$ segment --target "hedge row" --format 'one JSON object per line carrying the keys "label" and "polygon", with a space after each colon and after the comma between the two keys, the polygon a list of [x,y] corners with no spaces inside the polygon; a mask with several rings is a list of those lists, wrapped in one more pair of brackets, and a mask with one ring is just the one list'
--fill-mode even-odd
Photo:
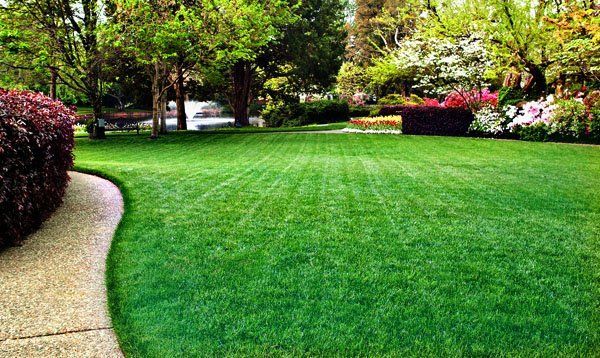
{"label": "hedge row", "polygon": [[288,104],[266,109],[262,113],[262,117],[267,127],[287,127],[300,126],[312,124],[322,124],[340,122],[349,120],[349,106],[346,101],[328,100],[322,100],[320,101]]}
{"label": "hedge row", "polygon": [[462,136],[467,135],[470,125],[474,121],[474,117],[472,113],[465,109],[453,107],[448,108],[444,107],[422,106],[386,106],[379,111],[379,115],[383,116],[394,115],[400,115],[402,118],[402,130],[403,134]]}
{"label": "hedge row", "polygon": [[39,226],[61,203],[69,179],[67,171],[73,164],[72,150],[74,145],[73,128],[75,113],[59,102],[40,94],[24,91],[8,91],[0,89],[0,174],[0,246],[19,244],[25,237]]}

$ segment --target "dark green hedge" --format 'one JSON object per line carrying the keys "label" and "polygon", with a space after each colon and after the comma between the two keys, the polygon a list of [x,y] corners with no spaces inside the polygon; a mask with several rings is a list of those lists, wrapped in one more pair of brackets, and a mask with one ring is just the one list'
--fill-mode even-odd
{"label": "dark green hedge", "polygon": [[350,117],[349,105],[346,101],[330,100],[324,100],[320,101],[288,104],[264,110],[262,116],[267,127],[290,127],[314,124],[322,124],[348,121]]}

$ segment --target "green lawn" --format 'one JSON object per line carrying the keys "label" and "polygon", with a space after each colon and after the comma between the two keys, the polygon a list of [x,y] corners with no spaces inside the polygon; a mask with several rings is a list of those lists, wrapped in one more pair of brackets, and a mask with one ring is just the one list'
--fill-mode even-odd
{"label": "green lawn", "polygon": [[117,135],[100,142],[78,137],[75,154],[77,169],[108,175],[122,187],[126,202],[126,212],[111,249],[108,265],[109,300],[113,323],[125,352],[132,356],[252,355],[286,356],[463,355],[570,355],[599,356],[600,347],[600,147],[575,145],[416,136],[313,134],[208,134],[188,132],[168,135],[154,142],[141,135]]}
{"label": "green lawn", "polygon": [[219,128],[213,132],[242,133],[249,133],[272,132],[285,132],[308,131],[319,131],[338,130],[346,128],[348,124],[347,120],[346,122],[342,122],[323,124],[319,125],[315,124],[303,126],[291,127],[259,127],[251,126],[239,128],[231,127],[227,127]]}

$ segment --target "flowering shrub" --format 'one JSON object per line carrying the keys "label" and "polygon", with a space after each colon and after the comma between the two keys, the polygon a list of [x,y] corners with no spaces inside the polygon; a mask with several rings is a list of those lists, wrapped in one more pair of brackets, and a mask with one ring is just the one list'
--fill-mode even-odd
{"label": "flowering shrub", "polygon": [[469,131],[477,133],[488,133],[493,135],[497,135],[501,134],[504,130],[503,124],[505,117],[501,114],[494,108],[490,106],[485,106],[474,115],[475,119],[470,126]]}
{"label": "flowering shrub", "polygon": [[389,94],[384,97],[380,98],[377,103],[380,105],[404,105],[407,101],[407,99],[403,96],[399,94]]}
{"label": "flowering shrub", "polygon": [[[493,66],[493,60],[486,47],[484,34],[472,34],[471,36],[459,38],[455,40],[439,39],[432,41],[415,37],[402,41],[392,53],[386,57],[380,67],[383,79],[374,81],[380,84],[392,78],[409,78],[416,81],[415,87],[420,89],[429,95],[438,95],[450,92],[458,88],[467,89],[475,85],[479,88],[485,87],[487,74]],[[375,73],[370,73],[371,77],[380,77]]]}
{"label": "flowering shrub", "polygon": [[511,121],[508,125],[508,129],[517,134],[523,139],[530,140],[581,141],[593,141],[597,142],[599,139],[596,133],[598,126],[595,120],[594,111],[590,111],[581,98],[555,100],[553,96],[548,96],[548,98],[525,103],[522,109],[511,106],[507,106],[506,115]]}
{"label": "flowering shrub", "polygon": [[73,137],[73,126],[76,114],[62,104],[40,94],[24,91],[8,91],[0,89],[0,164],[0,237],[0,246],[17,244],[42,223],[61,202],[69,179],[67,171],[73,164],[72,149],[74,144]]}
{"label": "flowering shrub", "polygon": [[600,110],[600,90],[596,90],[591,92],[583,99],[583,104],[586,106],[587,110],[591,112],[595,110]]}
{"label": "flowering shrub", "polygon": [[397,131],[401,131],[402,127],[402,117],[398,115],[394,115],[390,116],[371,117],[365,118],[359,118],[351,120],[348,125],[348,128],[353,129],[364,130],[383,131],[390,130]]}
{"label": "flowering shrub", "polygon": [[589,129],[589,134],[591,141],[596,143],[600,143],[600,108],[596,109],[595,107],[593,110],[592,108],[590,115],[591,117]]}
{"label": "flowering shrub", "polygon": [[512,120],[508,125],[509,129],[513,130],[516,128],[530,125],[541,122],[549,125],[554,109],[556,108],[553,97],[551,95],[546,99],[542,99],[538,101],[533,101],[525,103],[520,111],[516,106],[508,106],[506,109],[506,116]]}
{"label": "flowering shrub", "polygon": [[449,94],[448,95],[442,105],[445,107],[458,107],[466,109],[470,109],[475,112],[480,109],[486,106],[490,106],[497,107],[498,103],[498,92],[490,92],[488,88],[481,90],[474,89],[468,92],[460,92],[454,91]]}
{"label": "flowering shrub", "polygon": [[401,115],[402,119],[402,132],[406,134],[433,135],[452,135],[457,136],[466,135],[471,124],[474,120],[473,114],[469,111],[462,108],[451,108],[420,106],[388,106],[381,109],[379,115]]}
{"label": "flowering shrub", "polygon": [[423,104],[424,106],[435,107],[439,107],[441,106],[440,102],[436,99],[429,98],[425,97],[424,99],[423,97]]}
{"label": "flowering shrub", "polygon": [[589,133],[590,117],[582,100],[557,100],[555,106],[550,122],[551,122],[549,134],[558,140],[573,140],[584,139]]}

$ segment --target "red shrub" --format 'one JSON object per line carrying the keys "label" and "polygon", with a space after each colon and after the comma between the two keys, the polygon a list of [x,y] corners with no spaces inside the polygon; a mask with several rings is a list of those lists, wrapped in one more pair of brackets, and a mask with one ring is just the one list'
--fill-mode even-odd
{"label": "red shrub", "polygon": [[468,109],[470,104],[470,108],[480,108],[484,105],[488,104],[494,106],[492,107],[497,107],[498,101],[498,92],[490,92],[487,88],[480,91],[475,89],[468,92],[462,92],[460,93],[455,91],[450,93],[446,98],[442,105],[445,107],[458,107]]}
{"label": "red shrub", "polygon": [[424,106],[435,107],[439,107],[441,106],[440,102],[436,99],[429,98],[425,97],[427,98],[423,98],[424,103],[423,104]]}
{"label": "red shrub", "polygon": [[72,149],[74,145],[73,134],[73,124],[75,120],[75,113],[60,102],[52,100],[44,95],[26,91],[8,91],[0,89],[0,246],[17,244],[40,225],[61,203],[69,179],[67,171],[73,165]]}
{"label": "red shrub", "polygon": [[402,132],[405,134],[430,135],[444,135],[459,136],[466,135],[471,124],[474,120],[473,114],[468,110],[461,108],[451,108],[424,106],[389,106],[381,109],[379,115],[401,115],[402,119]]}

